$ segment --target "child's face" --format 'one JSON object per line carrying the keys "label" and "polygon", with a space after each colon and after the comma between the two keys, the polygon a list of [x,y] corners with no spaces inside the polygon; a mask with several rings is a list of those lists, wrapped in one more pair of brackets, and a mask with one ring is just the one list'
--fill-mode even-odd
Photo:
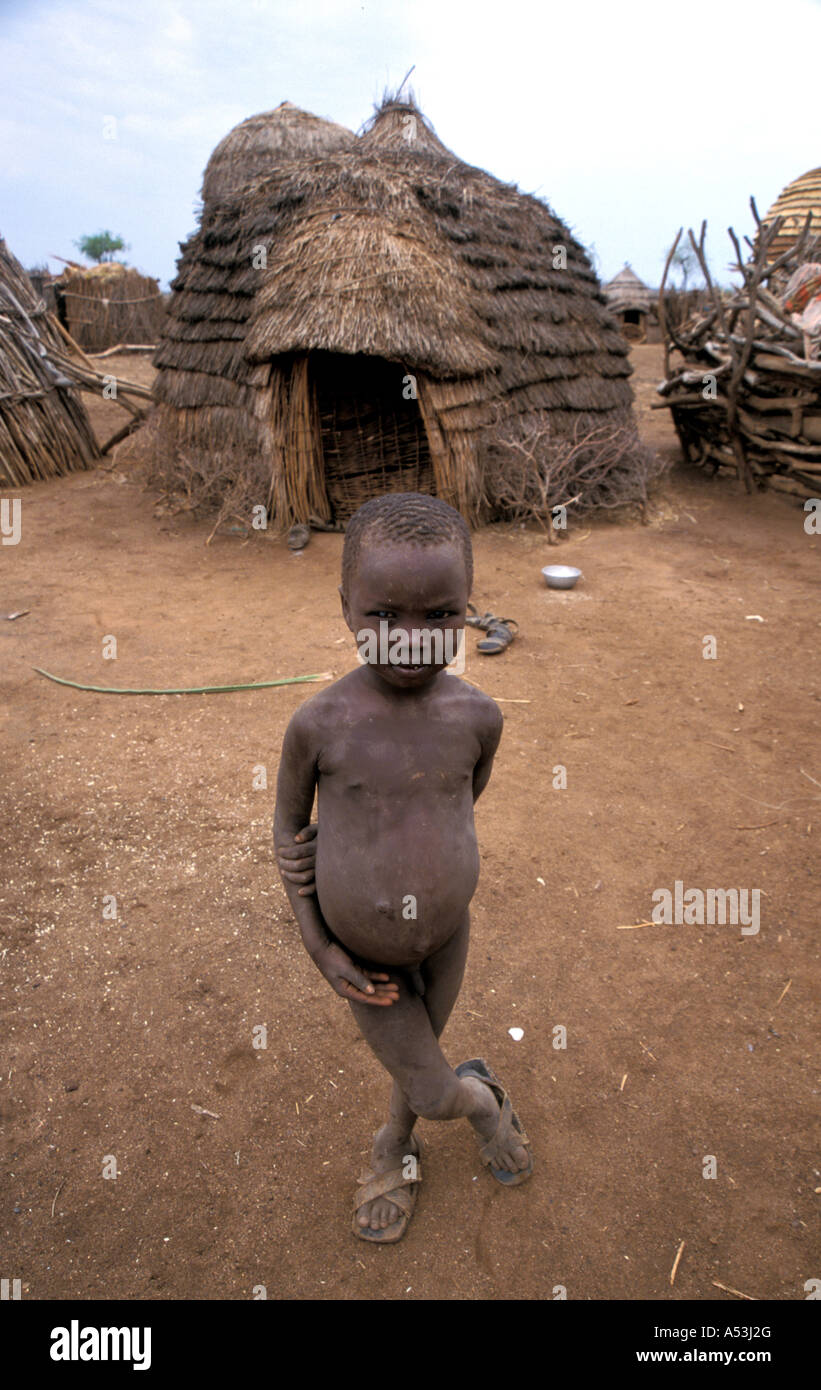
{"label": "child's face", "polygon": [[347,593],[340,588],[344,619],[354,634],[362,657],[384,681],[397,688],[410,690],[426,685],[457,655],[458,633],[463,629],[469,593],[463,553],[457,545],[446,543],[422,547],[408,543],[364,545]]}

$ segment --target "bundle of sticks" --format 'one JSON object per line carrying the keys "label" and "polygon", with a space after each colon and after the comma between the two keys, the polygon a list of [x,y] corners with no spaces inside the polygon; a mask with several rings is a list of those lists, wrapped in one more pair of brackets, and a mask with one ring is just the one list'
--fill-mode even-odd
{"label": "bundle of sticks", "polygon": [[[100,457],[87,413],[72,389],[74,383],[50,358],[55,339],[43,311],[38,315],[37,304],[16,262],[9,262],[8,278],[0,280],[0,487],[18,487],[27,483],[94,466]],[[3,244],[0,240],[0,265],[3,261]]]}
{"label": "bundle of sticks", "polygon": [[785,252],[773,258],[771,248],[781,228],[782,217],[762,226],[754,200],[749,200],[758,231],[754,241],[744,238],[750,253],[745,259],[733,228],[727,229],[736,255],[733,271],[741,276],[741,285],[728,293],[715,286],[705,255],[706,222],[697,240],[691,228],[689,237],[709,293],[708,308],[674,328],[665,317],[665,287],[670,266],[682,234],[681,229],[668,255],[659,296],[659,314],[664,344],[665,378],[657,390],[665,399],[653,408],[669,408],[686,458],[716,471],[732,471],[742,480],[748,492],[770,485],[802,495],[818,495],[821,490],[821,360],[818,343],[790,311],[787,288],[799,267],[821,260],[821,237],[812,235],[810,214],[799,237]]}
{"label": "bundle of sticks", "polygon": [[[141,425],[147,416],[152,399],[152,393],[149,387],[123,378],[101,372],[57,320],[51,316],[54,325],[65,341],[64,351],[51,350],[50,359],[79,389],[113,400],[129,414],[130,419],[99,447],[103,456]],[[136,404],[132,397],[148,403],[143,405]]]}

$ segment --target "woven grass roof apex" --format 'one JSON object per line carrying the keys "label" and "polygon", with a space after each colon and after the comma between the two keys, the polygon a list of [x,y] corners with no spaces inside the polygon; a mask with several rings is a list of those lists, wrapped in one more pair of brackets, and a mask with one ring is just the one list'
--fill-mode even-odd
{"label": "woven grass roof apex", "polygon": [[208,161],[204,174],[201,197],[206,206],[238,193],[252,181],[268,174],[283,160],[314,156],[356,145],[357,136],[348,128],[303,110],[285,100],[273,110],[255,114],[239,123],[217,144]]}
{"label": "woven grass roof apex", "polygon": [[645,282],[637,275],[628,262],[626,262],[622,270],[609,281],[605,287],[605,289],[615,285],[627,285],[638,286],[642,288],[647,288]]}
{"label": "woven grass roof apex", "polygon": [[358,133],[364,149],[371,150],[399,149],[407,153],[426,154],[455,158],[452,151],[440,140],[432,124],[422,111],[412,91],[404,97],[397,93],[385,92],[381,101]]}

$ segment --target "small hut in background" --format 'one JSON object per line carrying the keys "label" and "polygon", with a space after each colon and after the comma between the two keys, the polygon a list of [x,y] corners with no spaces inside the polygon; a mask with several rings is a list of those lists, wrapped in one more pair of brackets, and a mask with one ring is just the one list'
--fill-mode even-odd
{"label": "small hut in background", "polygon": [[118,262],[106,262],[88,268],[72,262],[53,283],[60,321],[80,347],[89,352],[101,352],[120,343],[150,345],[158,343],[165,316],[165,305],[158,281]]}
{"label": "small hut in background", "polygon": [[239,124],[217,147],[204,173],[202,225],[183,247],[162,342],[157,353],[154,422],[158,482],[218,508],[229,498],[266,503],[279,526],[310,520],[340,526],[367,497],[389,490],[422,490],[442,496],[473,520],[501,515],[549,515],[549,508],[582,494],[584,506],[642,499],[648,470],[632,422],[627,350],[583,248],[545,204],[462,162],[443,145],[412,99],[387,98],[360,136],[287,104]]}
{"label": "small hut in background", "polygon": [[761,220],[764,227],[769,227],[777,217],[782,219],[780,230],[770,246],[770,260],[775,259],[795,244],[805,227],[809,214],[811,235],[818,236],[821,232],[821,167],[809,171],[787,185],[769,210]]}
{"label": "small hut in background", "polygon": [[88,417],[72,380],[59,362],[67,348],[42,299],[36,293],[22,267],[0,238],[0,486],[15,487],[92,466],[101,458]]}
{"label": "small hut in background", "polygon": [[656,309],[658,293],[649,289],[626,262],[623,269],[604,286],[604,293],[609,309],[619,323],[623,334],[630,342],[659,342],[661,338]]}

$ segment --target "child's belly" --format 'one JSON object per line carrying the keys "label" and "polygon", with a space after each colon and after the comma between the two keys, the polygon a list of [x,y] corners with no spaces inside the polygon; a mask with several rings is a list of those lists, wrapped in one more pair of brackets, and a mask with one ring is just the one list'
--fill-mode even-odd
{"label": "child's belly", "polygon": [[331,932],[350,952],[364,960],[386,965],[415,966],[448,941],[459,925],[475,891],[479,872],[479,857],[473,822],[472,793],[465,807],[455,807],[453,800],[433,808],[415,806],[406,816],[381,817],[375,822],[345,815],[345,806],[322,804],[317,839],[316,884],[320,910]]}

